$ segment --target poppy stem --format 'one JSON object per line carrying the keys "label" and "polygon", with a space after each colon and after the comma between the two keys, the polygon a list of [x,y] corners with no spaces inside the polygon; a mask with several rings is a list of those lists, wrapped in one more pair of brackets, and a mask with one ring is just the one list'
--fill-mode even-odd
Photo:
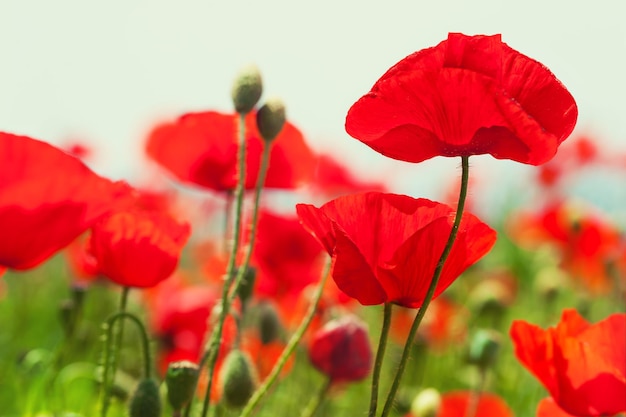
{"label": "poppy stem", "polygon": [[[115,377],[117,370],[117,361],[119,353],[121,349],[124,329],[124,321],[116,326],[117,331],[114,336],[111,329],[106,333],[104,359],[104,365],[102,382],[103,396],[101,412],[101,417],[106,417],[110,404],[112,388],[115,383]],[[122,314],[126,312],[130,287],[122,287],[122,290],[118,314]],[[115,343],[112,354],[111,352],[110,343]],[[113,374],[109,377],[109,371]],[[113,323],[110,327],[113,327]]]}
{"label": "poppy stem", "polygon": [[330,270],[331,263],[329,259],[325,267],[313,300],[304,319],[289,341],[269,374],[258,389],[254,393],[242,411],[239,417],[248,417],[262,398],[266,395],[270,388],[276,380],[290,356],[296,348],[313,319],[323,292]]}
{"label": "poppy stem", "polygon": [[432,299],[444,266],[447,259],[452,249],[461,221],[464,209],[469,179],[469,156],[462,156],[462,171],[461,184],[454,222],[446,244],[437,264],[425,298],[413,322],[403,350],[402,356],[385,403],[381,417],[385,417],[389,415],[406,365],[415,335],[423,318]]}
{"label": "poppy stem", "polygon": [[233,288],[228,300],[228,304],[232,304],[236,296],[245,276],[249,266],[253,250],[256,237],[258,219],[260,203],[260,199],[269,165],[271,147],[273,142],[264,141],[264,146],[261,164],[256,185],[253,206],[252,218],[250,226],[250,235],[243,263],[237,269],[236,277],[233,284]]}
{"label": "poppy stem", "polygon": [[129,319],[137,325],[141,337],[144,360],[144,377],[147,379],[151,377],[152,364],[151,359],[149,345],[149,338],[145,327],[139,318],[133,314],[128,312],[118,312],[107,319],[104,324],[104,330],[106,333],[105,339],[107,342],[105,349],[110,348],[111,343],[108,341],[112,340],[112,330],[116,321],[123,318]]}
{"label": "poppy stem", "polygon": [[328,391],[331,386],[332,382],[331,378],[327,378],[324,382],[321,388],[318,392],[310,401],[306,407],[303,411],[300,417],[313,417],[319,408],[323,401]]}
{"label": "poppy stem", "polygon": [[246,140],[245,123],[246,113],[239,113],[238,134],[238,180],[235,192],[235,211],[233,237],[232,245],[226,272],[226,277],[223,288],[222,293],[219,318],[215,328],[211,335],[208,348],[208,379],[201,416],[206,417],[210,406],[210,395],[213,383],[218,353],[224,325],[230,307],[229,300],[229,291],[235,277],[235,266],[240,240],[246,173]]}
{"label": "poppy stem", "polygon": [[388,335],[390,327],[392,312],[392,303],[384,303],[384,309],[383,322],[373,370],[372,377],[370,407],[368,417],[375,417],[377,409],[380,373],[381,371],[384,355],[386,348]]}
{"label": "poppy stem", "polygon": [[228,254],[229,249],[230,245],[229,246],[230,234],[230,230],[232,226],[232,212],[234,195],[231,189],[226,192],[226,197],[224,209],[223,239],[223,250],[224,254]]}

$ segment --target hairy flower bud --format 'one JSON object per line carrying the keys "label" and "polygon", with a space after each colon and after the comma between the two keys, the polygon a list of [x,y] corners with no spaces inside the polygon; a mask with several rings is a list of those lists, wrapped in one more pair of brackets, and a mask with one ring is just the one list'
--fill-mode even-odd
{"label": "hairy flower bud", "polygon": [[159,393],[159,387],[157,381],[153,379],[145,379],[140,381],[135,391],[130,400],[129,407],[129,417],[160,417],[161,413],[161,405]]}
{"label": "hairy flower bud", "polygon": [[225,359],[220,372],[219,379],[221,390],[222,400],[226,406],[233,408],[239,408],[244,406],[248,401],[252,395],[256,387],[258,378],[254,367],[249,356],[245,353],[238,349],[233,349]]}
{"label": "hairy flower bud", "polygon": [[286,111],[285,106],[282,100],[274,97],[267,100],[263,106],[258,111],[256,117],[257,127],[262,137],[265,141],[269,142],[276,138],[282,129],[286,121]]}
{"label": "hairy flower bud", "polygon": [[167,387],[167,394],[169,402],[174,410],[181,410],[193,397],[196,384],[199,374],[199,369],[197,364],[189,361],[177,361],[169,364],[165,379]]}
{"label": "hairy flower bud", "polygon": [[235,109],[238,113],[243,114],[249,113],[254,107],[260,98],[263,90],[261,75],[256,65],[248,65],[240,70],[236,78],[231,91],[231,95]]}

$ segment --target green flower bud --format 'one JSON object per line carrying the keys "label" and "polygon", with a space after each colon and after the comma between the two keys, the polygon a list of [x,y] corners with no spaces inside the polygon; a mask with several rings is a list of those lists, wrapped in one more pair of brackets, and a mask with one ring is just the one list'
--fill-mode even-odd
{"label": "green flower bud", "polygon": [[257,378],[256,371],[248,355],[238,349],[233,349],[225,359],[220,372],[221,399],[226,406],[233,408],[239,408],[244,406],[248,401],[252,395],[257,384]]}
{"label": "green flower bud", "polygon": [[266,102],[259,110],[256,115],[257,127],[262,137],[265,141],[269,142],[275,139],[282,129],[286,121],[286,111],[285,106],[282,100],[278,98],[269,98]]}
{"label": "green flower bud", "polygon": [[281,333],[282,327],[280,319],[276,310],[272,304],[266,302],[259,305],[257,316],[258,316],[258,328],[261,342],[265,345],[279,338]]}
{"label": "green flower bud", "polygon": [[411,404],[411,415],[415,417],[436,417],[441,407],[441,396],[437,390],[433,388],[428,388],[421,391],[414,399]]}
{"label": "green flower bud", "polygon": [[248,65],[239,72],[232,88],[231,94],[234,106],[236,111],[241,114],[247,114],[252,110],[261,97],[263,89],[261,75],[256,65]]}
{"label": "green flower bud", "polygon": [[493,365],[499,353],[502,338],[499,333],[493,330],[489,330],[481,329],[476,332],[471,340],[468,358],[469,363],[476,365],[482,369],[486,369]]}
{"label": "green flower bud", "polygon": [[129,417],[159,417],[161,414],[161,405],[159,393],[159,387],[157,381],[153,379],[143,379],[138,385],[130,400],[129,407]]}
{"label": "green flower bud", "polygon": [[[237,290],[237,294],[242,303],[246,303],[252,295],[256,278],[256,268],[248,267],[244,275],[240,285]],[[235,273],[238,274],[238,267]]]}
{"label": "green flower bud", "polygon": [[177,361],[169,364],[165,379],[167,390],[168,401],[174,410],[180,410],[188,403],[192,400],[194,393],[199,373],[198,365],[189,361]]}

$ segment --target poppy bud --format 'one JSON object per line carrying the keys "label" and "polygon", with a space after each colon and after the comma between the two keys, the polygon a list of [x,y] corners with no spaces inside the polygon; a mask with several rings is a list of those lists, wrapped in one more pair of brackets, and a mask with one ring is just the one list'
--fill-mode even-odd
{"label": "poppy bud", "polygon": [[161,414],[161,405],[159,393],[159,387],[157,381],[153,379],[143,379],[138,385],[130,400],[129,407],[129,417],[159,417]]}
{"label": "poppy bud", "polygon": [[468,358],[469,363],[476,365],[483,370],[486,369],[494,363],[500,350],[501,342],[501,337],[499,333],[493,330],[489,330],[481,329],[476,332],[471,340]]}
{"label": "poppy bud", "polygon": [[278,98],[270,98],[265,103],[258,111],[256,116],[257,126],[262,138],[267,142],[271,142],[281,131],[286,121],[286,111],[285,106],[282,100]]}
{"label": "poppy bud", "polygon": [[248,401],[252,395],[256,387],[258,378],[255,369],[249,356],[245,353],[238,349],[233,349],[226,357],[220,371],[220,381],[222,400],[226,406],[233,408],[239,408],[244,406]]}
{"label": "poppy bud", "polygon": [[276,310],[272,304],[266,302],[259,305],[258,316],[258,325],[260,337],[262,344],[266,345],[279,338],[282,328],[279,316]]}
{"label": "poppy bud", "polygon": [[421,391],[414,399],[411,404],[411,415],[415,417],[436,417],[441,407],[441,402],[442,402],[440,393],[435,388],[428,388]]}
{"label": "poppy bud", "polygon": [[[237,290],[237,294],[243,305],[249,300],[252,295],[256,278],[256,269],[249,266],[246,270],[240,285]],[[238,270],[234,274],[238,274]]]}
{"label": "poppy bud", "polygon": [[372,350],[369,339],[366,325],[354,315],[348,315],[329,322],[315,333],[309,348],[309,357],[314,367],[324,374],[328,375],[332,382],[358,381],[366,377],[370,372],[372,364]]}
{"label": "poppy bud", "polygon": [[181,410],[193,397],[196,384],[199,374],[199,369],[197,364],[189,361],[177,361],[169,364],[165,379],[167,387],[167,393],[169,402],[174,410]]}
{"label": "poppy bud", "polygon": [[235,109],[239,114],[247,114],[252,110],[260,98],[263,90],[261,75],[256,65],[248,65],[240,70],[236,78],[231,91],[231,95]]}

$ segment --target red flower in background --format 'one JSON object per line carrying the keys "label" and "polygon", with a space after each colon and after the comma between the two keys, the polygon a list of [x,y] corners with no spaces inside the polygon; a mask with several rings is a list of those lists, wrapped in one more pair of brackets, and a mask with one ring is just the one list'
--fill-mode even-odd
{"label": "red flower in background", "polygon": [[561,320],[556,327],[545,330],[520,320],[514,321],[510,332],[515,348],[515,354],[522,364],[535,375],[550,393],[555,402],[566,412],[576,416],[604,416],[626,411],[626,341],[626,314],[614,314],[595,324],[588,323],[574,310],[564,310]]}
{"label": "red flower in background", "polygon": [[[415,308],[421,306],[434,272],[451,230],[454,214],[451,208],[443,204],[424,199],[414,199],[407,196],[374,192],[341,197],[331,201],[320,208],[303,204],[297,205],[298,215],[305,228],[311,232],[333,258],[333,278],[341,290],[364,305],[370,305],[391,302],[407,307]],[[435,292],[435,298],[443,291],[467,268],[488,252],[495,242],[496,232],[473,215],[465,213],[457,237],[443,270]]]}
{"label": "red flower in background", "polygon": [[146,288],[153,286],[169,277],[175,271],[182,249],[190,234],[190,228],[188,224],[180,224],[168,215],[163,213],[142,211],[135,209],[117,210],[93,226],[89,249],[97,261],[100,273],[122,286]]}
{"label": "red flower in background", "polygon": [[33,268],[70,243],[110,210],[118,197],[125,195],[127,187],[124,183],[114,183],[95,174],[79,160],[46,143],[26,137],[0,132],[0,228],[2,236],[0,240],[0,267],[22,270]]}
{"label": "red flower in background", "polygon": [[[468,391],[458,391],[446,393],[442,397],[442,403],[437,417],[461,417],[467,415],[467,409],[471,402],[472,393]],[[479,399],[477,407],[474,415],[480,417],[514,417],[513,413],[503,400],[494,394],[486,393],[482,393]]]}
{"label": "red flower in background", "polygon": [[566,412],[558,406],[555,402],[553,398],[549,397],[540,401],[537,408],[537,417],[578,417],[573,415]]}
{"label": "red flower in background", "polygon": [[330,321],[314,334],[309,347],[309,357],[314,367],[329,377],[332,383],[352,382],[363,379],[368,376],[371,370],[373,357],[367,329],[364,323],[355,316],[347,315],[337,319]]}
{"label": "red flower in background", "polygon": [[356,192],[374,191],[383,192],[387,191],[387,187],[383,182],[373,181],[364,181],[357,178],[354,174],[350,172],[346,166],[342,165],[340,161],[329,155],[318,155],[317,162],[313,181],[311,182],[311,186],[316,194],[320,193],[326,195],[333,197]]}
{"label": "red flower in background", "polygon": [[[238,150],[237,115],[210,111],[206,112],[185,114],[173,122],[157,126],[148,137],[147,152],[150,157],[181,181],[217,191],[233,191],[237,181],[237,156]],[[295,127],[287,122],[278,136],[273,142],[270,158],[270,166],[266,178],[265,187],[287,189],[295,188],[309,180],[314,168],[315,161],[313,154],[304,141],[302,133]],[[250,189],[255,187],[260,166],[263,143],[256,126],[256,111],[248,114],[246,119],[247,151],[245,188]]]}
{"label": "red flower in background", "polygon": [[255,285],[255,293],[257,297],[273,299],[282,309],[291,310],[295,304],[302,290],[311,284],[320,280],[324,259],[323,250],[312,236],[304,230],[296,217],[282,216],[266,211],[262,211],[259,216],[256,242],[252,257],[252,263],[258,272]]}
{"label": "red flower in background", "polygon": [[382,154],[392,158],[412,162],[419,162],[437,156],[463,156],[489,153],[497,159],[510,159],[527,164],[538,165],[546,162],[554,156],[560,143],[566,139],[573,130],[577,117],[577,108],[573,97],[548,69],[538,62],[516,51],[501,41],[501,36],[468,36],[458,33],[450,33],[447,39],[436,46],[413,53],[393,66],[375,83],[370,92],[357,101],[349,110],[346,121],[346,132]]}
{"label": "red flower in background", "polygon": [[520,213],[516,215],[511,223],[509,231],[515,241],[532,246],[542,242],[546,242],[554,245],[559,249],[561,256],[561,265],[573,278],[581,280],[588,289],[596,293],[604,293],[610,290],[613,284],[611,279],[608,275],[607,264],[613,262],[618,263],[618,259],[625,251],[617,228],[608,223],[597,214],[587,209],[574,206],[565,202],[558,202],[547,207],[538,213]]}

